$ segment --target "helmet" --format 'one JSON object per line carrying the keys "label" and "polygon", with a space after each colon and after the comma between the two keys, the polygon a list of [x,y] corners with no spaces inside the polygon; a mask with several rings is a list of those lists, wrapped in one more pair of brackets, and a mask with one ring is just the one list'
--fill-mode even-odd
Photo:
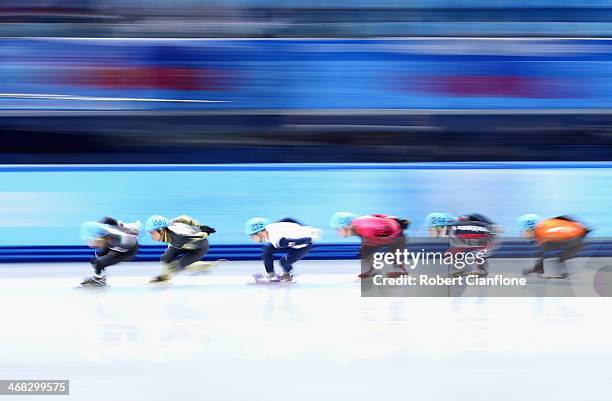
{"label": "helmet", "polygon": [[246,235],[252,235],[257,233],[265,229],[270,222],[268,219],[261,217],[253,217],[248,220],[245,224],[244,231]]}
{"label": "helmet", "polygon": [[427,214],[425,224],[427,228],[432,228],[445,227],[454,220],[454,217],[448,213],[432,212],[432,213]]}
{"label": "helmet", "polygon": [[458,219],[453,215],[449,213],[442,213],[446,220],[446,225],[449,225]]}
{"label": "helmet", "polygon": [[82,240],[87,241],[98,239],[103,237],[107,235],[107,231],[105,230],[109,227],[108,225],[93,221],[88,221],[83,223],[80,227],[80,236]]}
{"label": "helmet", "polygon": [[521,216],[520,216],[518,220],[519,230],[523,231],[531,229],[531,230],[535,229],[536,224],[540,220],[540,216],[536,214],[525,214]]}
{"label": "helmet", "polygon": [[163,216],[158,215],[154,215],[150,217],[146,220],[145,226],[145,230],[148,231],[152,231],[167,227],[171,222],[169,219]]}
{"label": "helmet", "polygon": [[332,215],[330,220],[330,224],[333,229],[338,229],[345,228],[350,225],[353,220],[358,217],[356,214],[348,212],[337,212]]}

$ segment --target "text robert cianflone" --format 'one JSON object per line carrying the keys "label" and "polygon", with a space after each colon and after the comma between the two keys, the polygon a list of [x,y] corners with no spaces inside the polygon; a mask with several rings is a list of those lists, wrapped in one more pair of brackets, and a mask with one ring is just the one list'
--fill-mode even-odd
{"label": "text robert cianflone", "polygon": [[446,277],[438,275],[432,276],[422,274],[415,276],[406,275],[398,277],[394,277],[374,276],[373,281],[374,285],[381,286],[461,286],[465,285],[470,286],[524,286],[527,282],[526,278],[522,277],[506,277],[500,274],[490,277],[467,276],[453,277]]}
{"label": "text robert cianflone", "polygon": [[376,252],[373,256],[373,268],[380,270],[386,265],[402,265],[406,268],[415,269],[418,265],[441,264],[453,266],[459,270],[467,266],[480,265],[485,263],[485,251],[471,252],[427,252],[423,249],[417,252],[411,252],[406,249],[402,250],[398,249],[394,252]]}

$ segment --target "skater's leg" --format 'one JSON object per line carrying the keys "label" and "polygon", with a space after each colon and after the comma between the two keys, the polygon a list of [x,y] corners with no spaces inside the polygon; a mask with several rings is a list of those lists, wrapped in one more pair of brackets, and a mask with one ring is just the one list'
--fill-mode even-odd
{"label": "skater's leg", "polygon": [[166,250],[160,257],[160,261],[163,263],[170,263],[172,262],[180,256],[184,251],[180,249],[172,247],[173,246],[168,246]]}
{"label": "skater's leg", "polygon": [[489,268],[488,270],[489,265],[488,258],[483,258],[483,262],[481,264],[477,264],[477,272],[479,276],[483,276],[484,277],[488,276],[489,272]]}
{"label": "skater's leg", "polygon": [[547,272],[554,276],[567,277],[567,269],[564,262],[579,252],[582,247],[582,241],[574,240],[569,241],[556,241],[548,242],[542,245],[540,257],[534,267],[523,271],[524,275],[535,273],[542,275],[545,273],[544,266],[546,260],[558,257],[558,262],[556,265],[560,271],[556,272]]}
{"label": "skater's leg", "polygon": [[450,247],[446,252],[453,255],[453,264],[448,265],[450,277],[460,277],[465,276],[470,274],[472,266],[466,266],[464,262],[465,259],[461,259],[456,255],[463,255],[463,258],[465,257],[465,253],[470,251],[470,248],[462,247]]}
{"label": "skater's leg", "polygon": [[182,257],[178,260],[178,266],[182,269],[186,268],[194,263],[198,262],[205,256],[209,248],[209,243],[205,238],[202,242],[201,247],[193,250],[186,251]]}
{"label": "skater's leg", "polygon": [[543,249],[539,249],[538,252],[537,256],[537,260],[535,264],[532,268],[523,269],[522,274],[525,276],[532,274],[542,275],[544,274],[544,270],[545,250]]}
{"label": "skater's leg", "polygon": [[583,237],[566,241],[563,245],[563,249],[559,257],[559,277],[567,277],[569,274],[567,267],[566,261],[572,258],[578,254],[582,250],[583,246]]}
{"label": "skater's leg", "polygon": [[178,261],[178,267],[182,270],[195,263],[200,261],[205,255],[208,251],[209,247],[208,241],[205,239],[202,243],[202,247],[192,250],[186,251],[182,257]]}
{"label": "skater's leg", "polygon": [[551,241],[542,245],[544,266],[550,265],[551,269],[542,269],[544,270],[549,270],[545,273],[547,277],[557,277],[562,278],[567,276],[567,271],[565,265],[561,260],[563,254],[568,247],[569,241]]}
{"label": "skater's leg", "polygon": [[[406,237],[402,234],[399,238],[397,238],[395,242],[388,246],[388,253],[394,253],[398,250],[403,253],[407,245],[407,241]],[[396,260],[394,264],[395,271],[388,273],[388,277],[397,277],[408,274],[406,269],[404,265]]]}
{"label": "skater's leg", "polygon": [[266,272],[270,275],[274,275],[274,253],[277,249],[270,243],[263,244],[262,250],[261,257],[264,263],[265,268]]}
{"label": "skater's leg", "polygon": [[280,259],[280,263],[285,273],[290,273],[293,268],[292,264],[306,256],[312,248],[312,244],[308,245],[308,246],[296,249],[290,248],[286,255]]}
{"label": "skater's leg", "polygon": [[162,267],[162,272],[151,280],[153,282],[164,282],[170,280],[171,276],[176,270],[177,258],[185,252],[180,249],[169,246],[168,247],[165,252],[161,255],[160,260]]}
{"label": "skater's leg", "polygon": [[378,249],[378,247],[365,245],[362,245],[360,250],[361,268],[361,272],[357,277],[364,278],[373,276],[375,271],[373,267],[374,255]]}
{"label": "skater's leg", "polygon": [[194,252],[186,254],[181,260],[180,263],[184,265],[184,269],[194,272],[204,272],[210,269],[218,264],[222,260],[212,261],[204,261],[200,260],[208,253],[209,248],[209,244],[207,240],[202,241],[202,247]]}
{"label": "skater's leg", "polygon": [[527,275],[535,273],[535,274],[542,275],[544,272],[544,258],[540,257],[532,268],[524,269],[522,273],[523,275]]}
{"label": "skater's leg", "polygon": [[[469,255],[469,258],[474,261],[468,265],[466,261],[466,272],[480,277],[484,277],[488,276],[488,258],[491,253],[489,252],[487,247],[478,246],[471,249],[466,249],[466,259]],[[482,263],[479,263],[478,255],[482,258]]]}
{"label": "skater's leg", "polygon": [[110,252],[111,250],[110,248],[106,247],[102,249],[97,249],[95,252],[95,258],[93,259],[104,256]]}
{"label": "skater's leg", "polygon": [[107,249],[103,252],[97,253],[98,256],[91,261],[92,266],[94,269],[94,276],[81,282],[83,286],[105,286],[106,284],[105,269],[108,267],[130,259],[134,257],[139,247],[135,246],[127,252],[119,252]]}
{"label": "skater's leg", "polygon": [[582,250],[583,246],[583,237],[567,241],[566,246],[559,258],[560,262],[564,263],[565,262],[578,254]]}
{"label": "skater's leg", "polygon": [[91,263],[95,271],[96,276],[100,277],[104,275],[104,270],[108,267],[130,259],[134,257],[139,247],[134,247],[127,252],[119,252],[111,250],[105,253],[101,256],[96,257]]}

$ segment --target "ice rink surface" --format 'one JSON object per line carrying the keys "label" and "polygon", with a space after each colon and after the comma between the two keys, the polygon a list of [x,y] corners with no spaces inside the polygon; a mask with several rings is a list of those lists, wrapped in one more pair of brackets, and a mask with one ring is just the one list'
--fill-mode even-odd
{"label": "ice rink surface", "polygon": [[[70,379],[70,396],[45,396],[49,399],[132,401],[139,400],[302,400],[307,401],[368,400],[465,400],[476,401],[525,400],[584,401],[612,399],[612,343],[610,329],[611,298],[362,298],[356,275],[359,261],[302,261],[297,264],[298,282],[280,286],[248,286],[250,274],[262,271],[260,262],[229,262],[208,275],[178,277],[171,286],[155,287],[145,282],[160,269],[157,263],[129,263],[109,268],[109,288],[105,290],[75,289],[82,278],[92,273],[87,263],[0,265],[0,305],[2,312],[0,331],[0,379]],[[0,396],[0,399],[38,400],[41,396]]]}

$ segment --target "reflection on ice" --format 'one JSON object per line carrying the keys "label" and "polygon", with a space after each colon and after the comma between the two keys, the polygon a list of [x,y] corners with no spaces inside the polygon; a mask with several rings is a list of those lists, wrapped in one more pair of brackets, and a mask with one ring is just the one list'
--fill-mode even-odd
{"label": "reflection on ice", "polygon": [[[216,275],[179,277],[172,287],[158,288],[145,285],[147,277],[158,268],[155,263],[135,263],[115,268],[109,280],[111,288],[101,292],[74,289],[85,267],[76,264],[63,266],[21,266],[18,274],[10,264],[0,269],[0,299],[5,324],[0,332],[2,342],[0,376],[71,378],[74,399],[101,400],[110,394],[135,396],[127,399],[165,399],[165,382],[181,383],[186,394],[196,394],[201,380],[207,383],[206,392],[213,399],[245,399],[246,395],[232,386],[245,386],[256,392],[268,389],[262,380],[280,377],[290,381],[278,384],[280,390],[300,389],[297,400],[314,396],[312,385],[332,396],[369,399],[378,393],[374,387],[402,378],[412,385],[416,395],[437,387],[435,399],[449,399],[464,387],[461,377],[468,371],[500,383],[536,373],[541,381],[556,372],[558,359],[569,365],[565,374],[587,374],[593,391],[603,387],[606,370],[597,367],[597,360],[609,360],[612,354],[605,320],[612,301],[606,298],[360,298],[360,283],[354,280],[356,262],[302,262],[298,284],[281,287],[247,286],[248,275],[260,267],[256,262],[232,262]],[[540,394],[546,386],[527,381],[523,385]],[[567,396],[579,394],[579,384],[570,381]],[[385,399],[405,399],[405,393],[390,393]],[[455,388],[437,388],[441,377]],[[282,393],[272,392],[267,399],[281,399]],[[510,399],[511,392],[496,398]]]}

